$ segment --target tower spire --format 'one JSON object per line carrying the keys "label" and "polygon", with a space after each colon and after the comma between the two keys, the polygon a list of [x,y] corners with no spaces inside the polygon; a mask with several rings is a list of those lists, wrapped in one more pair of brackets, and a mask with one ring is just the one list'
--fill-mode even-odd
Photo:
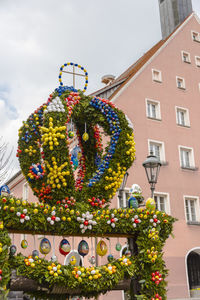
{"label": "tower spire", "polygon": [[192,4],[191,0],[158,0],[159,2],[160,18],[161,24],[162,38],[164,39],[173,32],[173,31],[177,26],[183,22],[185,18],[189,16],[192,12]]}

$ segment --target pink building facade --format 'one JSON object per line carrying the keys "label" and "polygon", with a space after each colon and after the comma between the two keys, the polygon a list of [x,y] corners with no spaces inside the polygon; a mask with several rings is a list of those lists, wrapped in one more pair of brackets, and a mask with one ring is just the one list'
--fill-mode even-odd
{"label": "pink building facade", "polygon": [[[126,71],[104,88],[92,94],[102,97],[109,98],[115,103],[117,107],[123,110],[133,124],[135,133],[136,151],[136,159],[133,165],[129,170],[126,193],[123,193],[123,202],[116,197],[113,202],[114,206],[125,206],[128,196],[128,191],[132,184],[137,182],[141,187],[145,198],[150,197],[150,190],[142,164],[146,157],[151,151],[160,158],[162,165],[155,193],[155,198],[158,210],[163,210],[177,218],[174,228],[175,238],[170,237],[165,246],[165,261],[169,270],[168,285],[168,299],[185,299],[190,298],[191,290],[200,287],[200,196],[200,123],[199,119],[200,113],[200,22],[197,16],[193,13],[165,40],[161,41],[150,50]],[[21,173],[19,174],[9,182],[9,187],[15,196],[27,198],[30,202],[36,200]],[[124,299],[123,292],[113,292],[117,299]],[[35,243],[32,237],[28,237],[31,244],[38,248],[39,239]],[[61,262],[65,261],[56,250],[56,254]],[[80,239],[75,238],[74,245],[76,249]],[[58,248],[60,238],[56,237],[55,242]],[[101,299],[110,299],[112,295],[108,294]],[[23,254],[30,254],[28,250],[22,250]],[[100,265],[105,261],[101,260]],[[18,247],[20,242],[18,237]]]}

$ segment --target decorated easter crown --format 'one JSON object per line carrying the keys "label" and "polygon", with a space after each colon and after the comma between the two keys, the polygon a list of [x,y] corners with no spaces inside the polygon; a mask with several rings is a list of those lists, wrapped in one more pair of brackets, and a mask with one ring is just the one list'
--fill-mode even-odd
{"label": "decorated easter crown", "polygon": [[[129,207],[123,208],[108,208],[108,204],[120,187],[124,176],[127,170],[133,163],[135,156],[133,130],[124,113],[115,107],[113,103],[108,100],[84,95],[88,82],[88,75],[86,70],[78,64],[67,63],[60,67],[59,80],[60,86],[51,93],[47,102],[38,108],[27,120],[20,129],[17,154],[23,174],[41,203],[33,203],[10,196],[0,196],[0,293],[6,294],[6,289],[13,267],[23,278],[22,283],[26,280],[33,279],[37,287],[34,296],[44,298],[52,297],[66,299],[66,295],[71,294],[91,297],[115,288],[119,283],[119,290],[127,288],[127,279],[134,280],[134,289],[131,296],[139,294],[138,299],[166,300],[166,284],[165,279],[167,272],[163,258],[162,247],[172,230],[173,218],[160,211],[155,211],[155,200],[149,199],[146,203],[146,207],[138,207],[138,203],[143,201],[139,185],[133,185],[130,191]],[[60,244],[60,254],[67,255],[65,266],[57,263],[54,250],[51,261],[39,258],[37,249],[33,250],[31,256],[25,257],[21,255],[14,256],[17,250],[15,244],[11,245],[11,241],[8,232],[26,234],[58,235],[63,237],[72,236],[128,238],[127,250],[123,256],[115,260],[111,252],[108,256],[108,263],[103,266],[89,267],[79,266],[75,252],[71,250],[68,240],[63,239]],[[83,91],[70,87],[64,86],[62,82],[62,73],[66,72],[75,75],[75,67],[79,68],[84,72],[85,84]],[[46,237],[40,243],[40,252],[45,255],[51,251],[51,245]],[[89,245],[83,239],[78,245],[78,253],[83,256],[88,255]],[[107,254],[107,247],[104,241],[100,240],[96,247],[96,253],[101,256]],[[102,131],[111,139],[103,152]],[[19,289],[30,291],[28,282]],[[21,246],[24,250],[28,245],[27,240],[23,240]],[[122,251],[119,240],[115,247],[116,251]],[[93,254],[89,260],[90,264],[95,265],[95,258]],[[72,66],[73,72],[63,70],[68,66]],[[39,289],[47,290],[40,295]],[[91,253],[93,248],[91,241]]]}
{"label": "decorated easter crown", "polygon": [[[78,201],[87,201],[94,197],[99,200],[100,205],[111,200],[120,187],[124,175],[133,162],[135,157],[135,151],[133,135],[133,131],[128,122],[124,113],[115,107],[113,103],[107,100],[96,97],[85,96],[84,93],[87,87],[88,81],[88,74],[86,70],[78,64],[66,63],[60,69],[59,77],[60,85],[49,97],[47,102],[39,107],[33,114],[31,114],[19,131],[18,154],[21,168],[35,195],[42,201],[51,204],[55,204],[73,196]],[[77,90],[73,87],[63,86],[62,79],[61,80],[63,69],[69,65],[78,67],[85,72],[85,86],[83,91]],[[78,175],[76,181],[73,173],[74,165],[72,164],[77,163],[75,155],[70,155],[70,140],[74,135],[73,129],[75,125],[79,151],[78,170]],[[110,141],[103,155],[102,139],[101,138],[100,127],[103,129],[106,135],[110,136]]]}

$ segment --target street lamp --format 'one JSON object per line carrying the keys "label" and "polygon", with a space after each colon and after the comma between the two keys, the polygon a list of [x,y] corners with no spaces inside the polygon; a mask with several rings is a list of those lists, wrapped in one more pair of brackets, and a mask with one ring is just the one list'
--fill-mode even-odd
{"label": "street lamp", "polygon": [[151,196],[153,199],[154,195],[155,185],[157,182],[157,180],[160,168],[162,164],[161,163],[158,157],[157,157],[151,152],[150,151],[150,155],[146,157],[148,158],[143,162],[143,166],[145,169],[148,181],[150,185],[151,191]]}

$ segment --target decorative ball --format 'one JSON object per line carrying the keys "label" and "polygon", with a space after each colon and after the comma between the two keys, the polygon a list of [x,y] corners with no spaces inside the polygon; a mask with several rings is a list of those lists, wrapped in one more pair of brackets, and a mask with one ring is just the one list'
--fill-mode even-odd
{"label": "decorative ball", "polygon": [[120,251],[122,247],[120,243],[117,243],[115,247],[116,251]]}
{"label": "decorative ball", "polygon": [[85,257],[84,256],[88,254],[89,250],[89,248],[88,243],[84,240],[83,240],[79,243],[78,248],[78,252],[81,256]]}
{"label": "decorative ball", "polygon": [[108,251],[106,243],[102,240],[101,239],[97,245],[96,250],[96,251],[99,256],[103,256],[106,255],[107,251]]}
{"label": "decorative ball", "polygon": [[133,196],[131,196],[128,200],[128,204],[129,208],[138,208],[138,200]]}
{"label": "decorative ball", "polygon": [[155,200],[152,198],[148,198],[146,201],[146,208],[150,210],[155,210],[156,206]]}
{"label": "decorative ball", "polygon": [[59,249],[60,253],[65,256],[71,251],[71,247],[69,242],[67,241],[69,240],[64,239],[60,242]]}
{"label": "decorative ball", "polygon": [[33,250],[32,252],[32,256],[33,258],[37,256],[39,256],[39,251],[37,250]]}
{"label": "decorative ball", "polygon": [[69,138],[73,138],[74,136],[74,132],[73,131],[69,131],[68,134]]}
{"label": "decorative ball", "polygon": [[89,138],[89,136],[87,132],[86,132],[82,135],[82,139],[86,142]]}
{"label": "decorative ball", "polygon": [[112,254],[109,254],[107,257],[108,262],[112,262],[114,258]]}
{"label": "decorative ball", "polygon": [[56,262],[57,260],[57,258],[54,254],[51,258],[52,263],[53,262]]}
{"label": "decorative ball", "polygon": [[10,248],[10,255],[14,256],[17,250],[17,247],[15,245],[11,245]]}
{"label": "decorative ball", "polygon": [[96,261],[95,258],[95,256],[91,256],[88,260],[92,265],[94,265]]}
{"label": "decorative ball", "polygon": [[70,260],[70,264],[73,265],[77,264],[76,263],[76,257],[75,256],[71,256]]}
{"label": "decorative ball", "polygon": [[27,239],[26,241],[25,239],[21,241],[21,246],[24,250],[25,249],[29,246],[28,245]]}
{"label": "decorative ball", "polygon": [[46,238],[43,238],[40,243],[39,249],[41,253],[47,255],[51,250],[51,245],[50,241]]}

